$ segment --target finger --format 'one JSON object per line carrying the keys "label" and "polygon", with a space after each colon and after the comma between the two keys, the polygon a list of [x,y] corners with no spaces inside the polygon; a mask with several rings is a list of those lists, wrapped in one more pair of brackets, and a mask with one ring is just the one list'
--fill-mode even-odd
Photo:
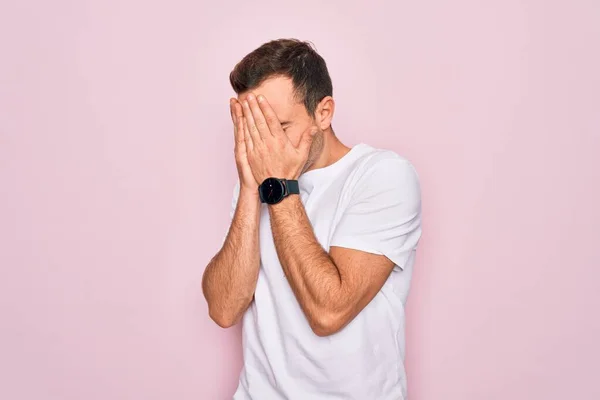
{"label": "finger", "polygon": [[310,127],[304,134],[301,139],[297,149],[300,153],[304,155],[308,155],[312,142],[314,137],[318,131],[318,127]]}
{"label": "finger", "polygon": [[[238,104],[236,99],[231,98],[233,99],[230,99],[230,113],[234,128],[234,137],[236,145],[239,143],[240,137],[242,138],[244,137],[239,135],[241,134],[238,128],[239,122],[239,120],[237,114],[236,105]],[[242,130],[242,135],[243,135],[243,131]]]}
{"label": "finger", "polygon": [[247,151],[253,151],[254,149],[254,143],[252,138],[248,130],[246,117],[242,117],[240,125],[240,128],[243,133],[243,139],[245,143]]}
{"label": "finger", "polygon": [[259,107],[263,114],[267,125],[271,134],[275,136],[284,135],[284,131],[278,118],[265,97],[260,94],[257,98]]}
{"label": "finger", "polygon": [[262,141],[260,133],[257,128],[251,111],[247,100],[244,100],[243,105],[243,112],[246,122],[247,129],[254,144],[257,145]]}
{"label": "finger", "polygon": [[237,103],[237,99],[233,98],[231,98],[230,101],[230,114],[235,128],[237,124],[236,117],[235,104]]}
{"label": "finger", "polygon": [[243,118],[243,114],[242,109],[240,104],[236,101],[233,105],[232,110],[233,108],[234,127],[235,125],[234,131],[235,135],[236,145],[244,145],[245,143],[244,135]]}
{"label": "finger", "polygon": [[263,140],[268,137],[272,135],[267,124],[264,116],[255,96],[251,92],[247,97],[248,104],[253,118],[256,126],[260,135]]}

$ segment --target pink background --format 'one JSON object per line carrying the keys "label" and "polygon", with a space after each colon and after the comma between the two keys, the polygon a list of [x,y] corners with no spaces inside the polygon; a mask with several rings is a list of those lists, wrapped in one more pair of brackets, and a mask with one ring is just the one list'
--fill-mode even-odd
{"label": "pink background", "polygon": [[228,399],[235,390],[241,361],[239,328],[223,331],[209,320],[199,284],[204,267],[216,250],[227,227],[231,190],[235,179],[228,105],[228,72],[242,56],[270,38],[293,37],[312,40],[329,64],[338,108],[334,123],[338,135],[348,144],[362,142],[395,150],[413,161],[421,176],[424,201],[424,234],[409,304],[408,363],[410,400],[599,399],[600,309],[600,3],[596,1],[468,1],[388,2],[306,1],[293,3],[271,1],[225,2],[113,0],[55,1],[3,1],[0,13],[0,398],[14,400],[199,400]]}

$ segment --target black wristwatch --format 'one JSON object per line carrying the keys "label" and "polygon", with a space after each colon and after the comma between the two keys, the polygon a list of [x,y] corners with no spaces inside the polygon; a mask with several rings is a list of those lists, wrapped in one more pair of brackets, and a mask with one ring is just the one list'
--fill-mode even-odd
{"label": "black wristwatch", "polygon": [[270,177],[264,180],[259,186],[259,196],[262,203],[271,204],[276,204],[282,201],[283,199],[291,194],[300,194],[298,180],[289,180]]}

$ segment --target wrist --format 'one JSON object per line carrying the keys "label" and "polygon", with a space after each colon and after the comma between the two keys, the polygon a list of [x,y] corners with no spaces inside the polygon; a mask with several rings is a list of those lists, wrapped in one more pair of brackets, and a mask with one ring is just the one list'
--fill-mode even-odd
{"label": "wrist", "polygon": [[259,197],[258,186],[254,187],[245,186],[241,186],[240,189],[240,197],[245,197],[254,198],[254,197],[258,199]]}
{"label": "wrist", "polygon": [[300,195],[299,181],[297,180],[272,177],[264,180],[258,188],[259,196],[261,202],[270,205],[276,204],[282,201],[291,195]]}
{"label": "wrist", "polygon": [[299,205],[303,205],[299,194],[290,194],[284,198],[279,202],[275,204],[268,204],[268,208],[272,213],[274,210],[278,210],[282,211],[291,209],[295,208]]}

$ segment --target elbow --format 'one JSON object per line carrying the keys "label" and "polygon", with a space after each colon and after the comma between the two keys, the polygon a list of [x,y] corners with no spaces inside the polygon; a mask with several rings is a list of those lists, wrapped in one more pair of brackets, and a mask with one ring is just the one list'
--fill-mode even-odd
{"label": "elbow", "polygon": [[226,329],[231,327],[235,325],[239,322],[239,317],[230,313],[222,312],[218,312],[214,310],[209,307],[209,316],[216,324],[222,328]]}
{"label": "elbow", "polygon": [[347,325],[348,321],[340,314],[327,311],[319,311],[309,322],[312,330],[316,335],[320,337],[324,337],[332,335],[338,332]]}

